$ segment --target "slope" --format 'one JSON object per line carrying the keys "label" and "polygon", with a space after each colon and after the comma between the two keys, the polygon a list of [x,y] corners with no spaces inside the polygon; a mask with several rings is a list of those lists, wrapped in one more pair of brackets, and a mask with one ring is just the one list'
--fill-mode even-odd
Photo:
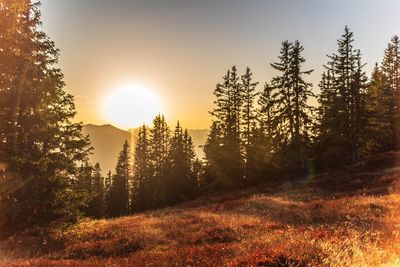
{"label": "slope", "polygon": [[21,235],[0,243],[0,248],[3,253],[3,263],[7,266],[58,266],[62,265],[75,266],[256,266],[400,266],[400,190],[397,163],[400,158],[400,153],[389,153],[375,157],[356,167],[349,167],[324,173],[295,182],[284,182],[264,185],[234,192],[208,195],[187,203],[173,207],[110,220],[85,220],[63,232],[57,231],[44,238]]}

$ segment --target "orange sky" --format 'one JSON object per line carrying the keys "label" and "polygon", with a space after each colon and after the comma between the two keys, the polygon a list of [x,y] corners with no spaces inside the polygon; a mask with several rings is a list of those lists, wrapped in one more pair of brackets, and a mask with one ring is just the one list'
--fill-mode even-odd
{"label": "orange sky", "polygon": [[185,1],[181,0],[162,1],[92,0],[42,0],[43,28],[61,50],[60,65],[65,75],[66,89],[75,96],[78,112],[77,120],[97,124],[114,123],[105,119],[101,106],[104,96],[124,84],[144,84],[153,89],[163,102],[163,112],[172,125],[179,119],[186,128],[208,128],[210,124],[209,112],[213,106],[213,89],[229,67],[235,64],[242,73],[247,65],[253,70],[256,79],[261,85],[273,76],[269,63],[277,59],[281,41],[299,39],[305,48],[306,69],[316,69],[308,81],[318,84],[323,65],[327,60],[326,55],[335,51],[337,39],[347,24],[355,34],[355,46],[361,49],[368,73],[376,61],[381,61],[384,48],[393,34],[400,34],[400,18],[397,13],[400,8],[400,1],[394,0],[378,1],[371,0],[333,1],[307,0],[303,1],[287,0],[252,0],[248,1],[228,0]]}

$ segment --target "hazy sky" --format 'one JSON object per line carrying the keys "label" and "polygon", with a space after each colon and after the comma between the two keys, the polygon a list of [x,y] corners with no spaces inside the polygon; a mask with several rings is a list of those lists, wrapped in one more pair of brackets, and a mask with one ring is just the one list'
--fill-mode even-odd
{"label": "hazy sky", "polygon": [[120,85],[128,83],[146,84],[160,96],[164,104],[162,111],[170,122],[181,120],[184,126],[191,128],[208,128],[210,121],[209,111],[213,105],[213,89],[229,67],[235,64],[242,73],[247,65],[252,69],[256,79],[262,84],[273,76],[269,63],[276,60],[282,40],[299,40],[305,47],[306,68],[315,69],[310,81],[317,87],[323,64],[327,61],[326,55],[335,51],[337,38],[342,34],[345,24],[355,33],[355,47],[361,49],[368,73],[376,61],[381,61],[383,51],[392,36],[400,33],[400,0],[303,0],[169,0],[42,0],[43,26],[45,31],[61,50],[60,65],[65,75],[67,91],[75,95],[78,111],[78,119],[87,123],[112,123],[105,120],[100,104],[105,95]]}

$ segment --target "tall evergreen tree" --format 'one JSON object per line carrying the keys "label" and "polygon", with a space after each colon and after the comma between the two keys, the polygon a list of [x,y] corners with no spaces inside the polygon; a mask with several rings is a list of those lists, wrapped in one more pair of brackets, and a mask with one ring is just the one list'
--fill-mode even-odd
{"label": "tall evergreen tree", "polygon": [[396,145],[398,144],[398,140],[400,140],[400,126],[399,122],[400,116],[399,114],[400,110],[400,41],[398,36],[394,36],[391,40],[384,52],[384,56],[382,64],[382,73],[386,79],[390,90],[387,94],[392,99],[390,108],[391,112],[391,124],[389,128],[387,128],[387,132],[391,134],[390,140],[391,144],[387,149],[389,150],[396,149]]}
{"label": "tall evergreen tree", "polygon": [[150,131],[150,157],[151,163],[152,177],[150,182],[150,186],[152,189],[152,203],[148,203],[153,207],[159,207],[166,204],[166,186],[168,182],[169,153],[170,145],[170,130],[165,120],[164,116],[158,115],[153,121],[153,126]]}
{"label": "tall evergreen tree", "polygon": [[105,176],[104,183],[104,216],[109,217],[111,216],[111,209],[110,211],[111,206],[110,204],[111,200],[111,196],[112,180],[112,175],[111,171],[108,171],[107,175]]}
{"label": "tall evergreen tree", "polygon": [[185,187],[185,198],[192,198],[198,194],[199,189],[198,185],[198,181],[195,170],[196,155],[192,138],[186,128],[183,133],[183,150],[185,161],[185,171],[184,173],[186,178],[184,183]]}
{"label": "tall evergreen tree", "polygon": [[313,70],[304,71],[301,66],[305,61],[301,54],[304,49],[297,40],[293,44],[285,40],[282,45],[278,62],[271,64],[272,68],[280,73],[272,79],[271,84],[273,91],[272,95],[274,114],[274,124],[279,128],[279,136],[282,140],[282,144],[280,148],[281,152],[282,163],[291,169],[291,171],[304,169],[308,156],[308,151],[310,143],[309,136],[309,132],[311,125],[312,106],[308,103],[310,97],[314,96],[311,89],[313,84],[307,82],[303,79],[303,75],[309,75]]}
{"label": "tall evergreen tree", "polygon": [[[214,182],[221,182],[225,185],[222,187],[236,187],[243,182],[243,159],[242,155],[240,130],[241,126],[241,114],[243,106],[243,96],[242,87],[238,81],[239,79],[235,65],[224,77],[223,83],[218,83],[214,91],[214,95],[216,96],[215,104],[216,106],[211,113],[215,118],[216,123],[220,126],[221,134],[220,153],[217,154],[222,158],[219,160],[219,172],[212,175],[215,177]],[[218,174],[219,178],[215,178]],[[219,187],[216,183],[215,187]]]}
{"label": "tall evergreen tree", "polygon": [[222,133],[221,126],[215,121],[213,121],[206,141],[203,148],[205,157],[205,161],[204,174],[203,178],[200,184],[202,189],[207,191],[213,189],[222,190],[226,185],[226,181],[224,178],[222,168],[222,158],[221,154],[222,138]]}
{"label": "tall evergreen tree", "polygon": [[195,156],[193,144],[192,140],[186,129],[184,132],[178,122],[171,140],[170,153],[170,166],[169,168],[170,174],[168,183],[167,198],[168,203],[175,203],[192,198],[194,195],[197,187],[196,178],[193,172],[193,164]]}
{"label": "tall evergreen tree", "polygon": [[129,181],[131,177],[130,152],[129,143],[125,141],[123,148],[119,155],[115,173],[112,178],[112,184],[110,189],[110,193],[108,207],[109,216],[114,217],[125,215],[129,213]]}
{"label": "tall evergreen tree", "polygon": [[353,33],[346,27],[345,32],[338,41],[338,52],[329,56],[330,60],[326,66],[327,72],[323,78],[320,97],[319,124],[320,131],[319,142],[320,164],[325,165],[331,165],[351,163],[358,161],[360,154],[360,150],[365,139],[367,120],[366,100],[367,96],[366,87],[366,78],[361,61],[361,55],[360,51],[353,48]]}
{"label": "tall evergreen tree", "polygon": [[273,92],[274,88],[266,82],[263,89],[263,90],[260,94],[258,101],[259,108],[257,112],[258,114],[258,121],[261,125],[264,131],[265,136],[272,141],[274,140],[277,133],[278,121],[276,115],[276,108],[275,99],[273,96]]}
{"label": "tall evergreen tree", "polygon": [[152,200],[148,198],[151,194],[150,182],[152,178],[151,166],[150,157],[150,149],[149,138],[147,130],[144,124],[139,130],[138,134],[138,138],[135,145],[134,154],[133,176],[134,178],[132,197],[132,205],[133,211],[142,211],[147,209],[150,207],[149,204]]}
{"label": "tall evergreen tree", "polygon": [[247,66],[245,74],[241,76],[241,84],[242,88],[241,88],[243,96],[243,105],[241,117],[242,119],[242,124],[243,128],[242,132],[243,150],[244,154],[245,168],[244,167],[245,178],[247,178],[249,171],[249,166],[248,164],[250,155],[249,151],[252,144],[250,143],[252,134],[256,120],[255,122],[256,117],[254,104],[256,95],[259,94],[255,92],[258,82],[252,82],[252,73]]}
{"label": "tall evergreen tree", "polygon": [[91,180],[90,191],[91,199],[88,206],[87,211],[87,215],[88,215],[95,218],[100,218],[104,216],[105,206],[105,194],[104,179],[101,173],[101,169],[99,163],[96,163],[94,167],[92,169]]}
{"label": "tall evergreen tree", "polygon": [[82,201],[78,192],[73,190],[73,182],[78,163],[85,160],[89,152],[89,140],[82,135],[82,125],[72,122],[76,113],[73,98],[63,90],[64,85],[62,71],[55,67],[59,53],[54,44],[41,29],[39,3],[26,0],[20,1],[3,1],[0,6],[0,160],[6,167],[6,179],[1,182],[0,214],[0,227],[10,231],[20,229],[34,225],[39,226],[55,221],[74,221],[77,217]]}

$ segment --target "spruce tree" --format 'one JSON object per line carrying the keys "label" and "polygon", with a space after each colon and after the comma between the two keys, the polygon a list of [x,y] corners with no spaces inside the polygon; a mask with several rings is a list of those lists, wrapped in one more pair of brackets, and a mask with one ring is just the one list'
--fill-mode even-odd
{"label": "spruce tree", "polygon": [[104,205],[105,207],[104,214],[106,217],[110,217],[111,212],[110,208],[112,207],[110,204],[111,200],[111,196],[112,180],[112,173],[113,172],[109,171],[106,176],[104,180]]}
{"label": "spruce tree", "polygon": [[153,126],[150,130],[150,154],[152,177],[150,181],[151,195],[151,203],[148,204],[152,207],[160,207],[166,204],[166,188],[168,181],[169,154],[170,144],[170,130],[167,124],[163,115],[158,115],[153,121]]}
{"label": "spruce tree", "polygon": [[0,162],[5,163],[6,169],[6,179],[1,182],[0,214],[0,229],[12,231],[32,226],[42,226],[54,221],[71,222],[77,219],[83,201],[79,192],[75,191],[73,186],[78,163],[85,161],[89,152],[89,140],[82,135],[82,124],[72,122],[76,113],[73,97],[65,92],[62,71],[56,67],[59,53],[54,44],[41,29],[39,2],[24,1],[3,1],[0,7],[0,128]]}
{"label": "spruce tree", "polygon": [[105,203],[104,199],[105,195],[104,184],[104,179],[101,173],[101,169],[99,163],[96,163],[94,167],[92,168],[91,181],[90,190],[89,188],[91,198],[87,210],[87,215],[94,218],[100,218],[104,216],[105,207]]}
{"label": "spruce tree", "polygon": [[152,178],[151,166],[150,157],[150,149],[149,138],[146,126],[144,125],[138,130],[138,137],[135,146],[134,153],[133,176],[134,180],[132,192],[132,207],[133,211],[142,211],[147,209],[151,206],[149,204],[153,200],[148,197],[152,195],[151,193],[150,182]]}
{"label": "spruce tree", "polygon": [[168,203],[175,203],[184,201],[193,197],[196,189],[195,177],[193,171],[193,164],[195,155],[194,152],[193,143],[186,129],[184,132],[183,130],[178,122],[171,140],[170,153],[170,163],[167,195]]}
{"label": "spruce tree", "polygon": [[115,173],[112,178],[112,184],[110,190],[109,202],[108,205],[109,216],[114,217],[125,215],[129,213],[129,183],[131,176],[130,154],[130,150],[129,146],[128,141],[125,141],[123,148],[119,155]]}
{"label": "spruce tree", "polygon": [[273,96],[273,92],[274,88],[266,82],[260,95],[258,101],[259,108],[257,111],[258,117],[258,121],[261,125],[264,130],[264,134],[272,141],[277,133],[277,123],[278,121],[276,117],[276,107],[275,100]]}
{"label": "spruce tree", "polygon": [[273,69],[280,73],[272,79],[271,84],[273,90],[272,94],[274,113],[274,123],[277,127],[279,131],[279,137],[281,140],[280,155],[283,165],[287,167],[291,172],[304,170],[309,154],[310,139],[309,137],[311,122],[312,107],[308,102],[310,98],[314,96],[312,92],[312,84],[305,81],[303,76],[311,74],[312,70],[303,70],[302,66],[305,60],[301,55],[304,49],[297,40],[293,43],[286,41],[282,43],[279,59],[279,62],[273,63],[271,65]]}
{"label": "spruce tree", "polygon": [[370,154],[380,152],[386,152],[391,150],[395,147],[394,141],[395,141],[393,133],[393,100],[392,89],[387,78],[377,64],[376,64],[372,73],[370,82],[368,88],[367,111],[368,109],[368,124],[367,141],[365,147],[365,153]]}
{"label": "spruce tree", "polygon": [[214,120],[211,125],[209,133],[207,139],[203,148],[205,157],[204,175],[201,184],[201,188],[206,191],[215,189],[222,190],[225,186],[226,182],[223,175],[222,164],[222,153],[221,148],[222,144],[222,133],[221,126]]}
{"label": "spruce tree", "polygon": [[246,180],[249,173],[250,169],[248,164],[250,155],[249,151],[252,144],[250,143],[253,130],[256,120],[255,122],[256,117],[254,103],[255,105],[255,97],[259,94],[255,92],[258,82],[252,82],[252,74],[249,68],[247,66],[245,74],[241,76],[241,84],[242,88],[241,88],[243,96],[243,105],[241,117],[242,121],[241,121],[243,129],[242,130],[242,137],[244,157],[245,164],[244,173]]}
{"label": "spruce tree", "polygon": [[243,106],[243,96],[242,87],[239,83],[236,67],[234,65],[223,78],[223,83],[218,83],[214,91],[214,95],[216,96],[215,104],[216,106],[211,113],[214,117],[216,122],[219,126],[221,131],[221,136],[220,151],[217,155],[221,157],[218,161],[221,166],[218,166],[219,172],[213,174],[215,182],[221,183],[220,185],[216,184],[214,186],[219,188],[236,187],[240,185],[243,181],[243,161],[241,145],[241,114]]}
{"label": "spruce tree", "polygon": [[194,148],[194,144],[192,138],[189,134],[188,130],[185,128],[183,135],[183,150],[185,161],[185,172],[184,170],[185,178],[185,198],[192,198],[197,195],[199,190],[197,177],[195,167],[196,158],[196,154]]}
{"label": "spruce tree", "polygon": [[387,151],[392,150],[397,148],[398,141],[400,136],[399,114],[400,110],[400,41],[398,36],[393,36],[391,40],[384,52],[384,56],[382,64],[382,73],[387,80],[388,85],[390,89],[387,95],[392,99],[390,108],[391,112],[391,124],[387,131],[391,134],[390,141],[391,145],[387,149]]}
{"label": "spruce tree", "polygon": [[361,61],[361,55],[360,51],[353,48],[353,33],[346,27],[345,32],[338,41],[338,52],[329,56],[330,61],[326,65],[327,73],[323,79],[321,90],[319,114],[319,124],[320,134],[318,138],[318,149],[320,165],[327,165],[332,167],[338,164],[356,163],[360,157],[360,152],[365,141],[367,122],[366,115],[367,117],[366,101],[367,97],[366,84],[366,78]]}

